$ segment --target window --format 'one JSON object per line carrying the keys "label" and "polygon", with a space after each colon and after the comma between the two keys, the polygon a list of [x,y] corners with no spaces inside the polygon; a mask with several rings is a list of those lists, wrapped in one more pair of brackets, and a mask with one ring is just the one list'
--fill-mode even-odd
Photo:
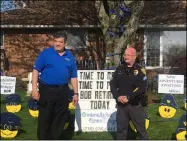
{"label": "window", "polygon": [[86,48],[86,42],[85,31],[75,30],[70,30],[66,32],[69,34],[68,35],[67,46],[72,46],[76,48],[77,49],[81,49]]}
{"label": "window", "polygon": [[146,62],[146,66],[149,66],[156,67],[160,65],[159,61],[160,63],[160,34],[159,30],[158,32],[154,32],[152,31],[150,32],[146,32],[146,39],[147,39],[145,48],[146,54],[145,53],[146,59],[145,58]]}
{"label": "window", "polygon": [[[171,66],[175,67],[176,66],[180,63],[183,63],[180,61],[186,61],[182,58],[186,58],[186,31],[163,31],[163,60],[164,58],[163,66]],[[180,62],[175,62],[178,61]]]}
{"label": "window", "polygon": [[179,47],[186,46],[186,31],[163,31],[163,46],[165,50],[166,51],[173,46],[177,46]]}
{"label": "window", "polygon": [[4,33],[2,32],[0,32],[1,39],[0,42],[1,49],[4,49]]}
{"label": "window", "polygon": [[186,58],[186,31],[163,31],[155,31],[147,30],[149,31],[145,31],[145,43],[144,50],[145,48],[144,56],[146,67],[150,68],[161,67],[171,67],[171,62],[173,62],[173,58],[181,57],[182,59],[185,58]]}

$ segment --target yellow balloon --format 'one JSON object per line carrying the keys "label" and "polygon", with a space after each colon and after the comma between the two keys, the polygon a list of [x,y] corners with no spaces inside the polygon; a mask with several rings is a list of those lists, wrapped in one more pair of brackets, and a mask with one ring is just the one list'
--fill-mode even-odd
{"label": "yellow balloon", "polygon": [[6,130],[8,129],[4,130],[1,129],[0,132],[1,130],[1,137],[4,138],[13,138],[17,135],[18,131],[19,130],[10,131],[12,130]]}
{"label": "yellow balloon", "polygon": [[166,118],[172,118],[176,113],[176,109],[172,107],[168,106],[163,105],[159,106],[159,113],[161,117]]}
{"label": "yellow balloon", "polygon": [[39,110],[33,110],[29,109],[29,111],[30,115],[34,117],[38,117],[39,113]]}
{"label": "yellow balloon", "polygon": [[[148,129],[150,120],[146,118],[145,121],[145,125],[146,129]],[[134,126],[131,120],[130,123],[129,123],[132,130],[136,132],[137,132],[137,131]]]}
{"label": "yellow balloon", "polygon": [[6,105],[6,108],[8,112],[15,113],[20,111],[21,109],[21,105],[19,104],[17,105]]}
{"label": "yellow balloon", "polygon": [[187,133],[186,129],[185,131],[180,132],[176,134],[176,139],[179,140],[186,140]]}
{"label": "yellow balloon", "polygon": [[69,109],[72,110],[76,109],[76,108],[73,104],[73,102],[69,103]]}

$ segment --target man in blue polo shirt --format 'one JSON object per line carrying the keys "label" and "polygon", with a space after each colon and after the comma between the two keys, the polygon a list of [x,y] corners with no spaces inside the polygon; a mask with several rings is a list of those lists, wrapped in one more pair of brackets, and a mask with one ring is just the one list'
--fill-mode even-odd
{"label": "man in blue polo shirt", "polygon": [[[70,80],[74,91],[73,102],[75,106],[78,102],[78,88],[77,71],[76,62],[71,52],[65,49],[65,45],[67,40],[67,36],[65,32],[57,32],[54,36],[54,46],[43,50],[37,58],[34,65],[33,69],[32,78],[32,91],[33,89],[32,95],[33,99],[38,100],[39,107],[38,128],[38,132],[37,134],[38,138],[43,140],[48,139],[59,139],[62,135],[63,129],[67,118],[69,99],[69,90],[68,83]],[[39,83],[39,93],[37,87],[37,83]],[[39,78],[39,73],[41,74]]]}

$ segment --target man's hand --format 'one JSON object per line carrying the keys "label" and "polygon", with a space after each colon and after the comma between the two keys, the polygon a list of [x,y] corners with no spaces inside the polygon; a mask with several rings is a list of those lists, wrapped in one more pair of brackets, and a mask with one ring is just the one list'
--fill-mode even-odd
{"label": "man's hand", "polygon": [[40,95],[38,91],[39,90],[33,90],[32,93],[32,98],[35,100],[39,101]]}
{"label": "man's hand", "polygon": [[124,103],[127,103],[129,101],[125,95],[123,99]]}
{"label": "man's hand", "polygon": [[126,96],[119,96],[118,98],[118,102],[120,102],[124,104],[128,102],[128,100]]}
{"label": "man's hand", "polygon": [[120,102],[124,104],[124,100],[123,100],[125,96],[119,96],[117,100],[119,101],[117,102]]}
{"label": "man's hand", "polygon": [[78,95],[74,95],[73,97],[73,101],[72,101],[74,106],[76,106],[76,105],[78,102]]}

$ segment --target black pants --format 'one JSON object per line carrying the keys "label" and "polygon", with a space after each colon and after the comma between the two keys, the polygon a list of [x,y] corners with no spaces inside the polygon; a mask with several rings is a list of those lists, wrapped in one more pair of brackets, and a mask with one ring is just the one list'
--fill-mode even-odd
{"label": "black pants", "polygon": [[59,140],[62,135],[62,134],[66,120],[67,122],[68,110],[68,103],[69,105],[68,98],[68,93],[69,87],[57,88],[48,86],[41,84],[39,86],[40,98],[38,103],[39,105],[39,109],[38,126],[38,130],[37,135],[39,140],[45,140],[52,139]]}
{"label": "black pants", "polygon": [[145,113],[144,109],[141,104],[135,105],[133,106],[129,104],[125,105],[126,106],[119,105],[117,108],[116,121],[117,119],[117,132],[116,136],[117,140],[125,140],[127,137],[127,133],[129,125],[129,121],[131,120],[135,127],[137,131],[139,138],[140,139],[147,140],[148,138],[147,132],[145,126]]}

